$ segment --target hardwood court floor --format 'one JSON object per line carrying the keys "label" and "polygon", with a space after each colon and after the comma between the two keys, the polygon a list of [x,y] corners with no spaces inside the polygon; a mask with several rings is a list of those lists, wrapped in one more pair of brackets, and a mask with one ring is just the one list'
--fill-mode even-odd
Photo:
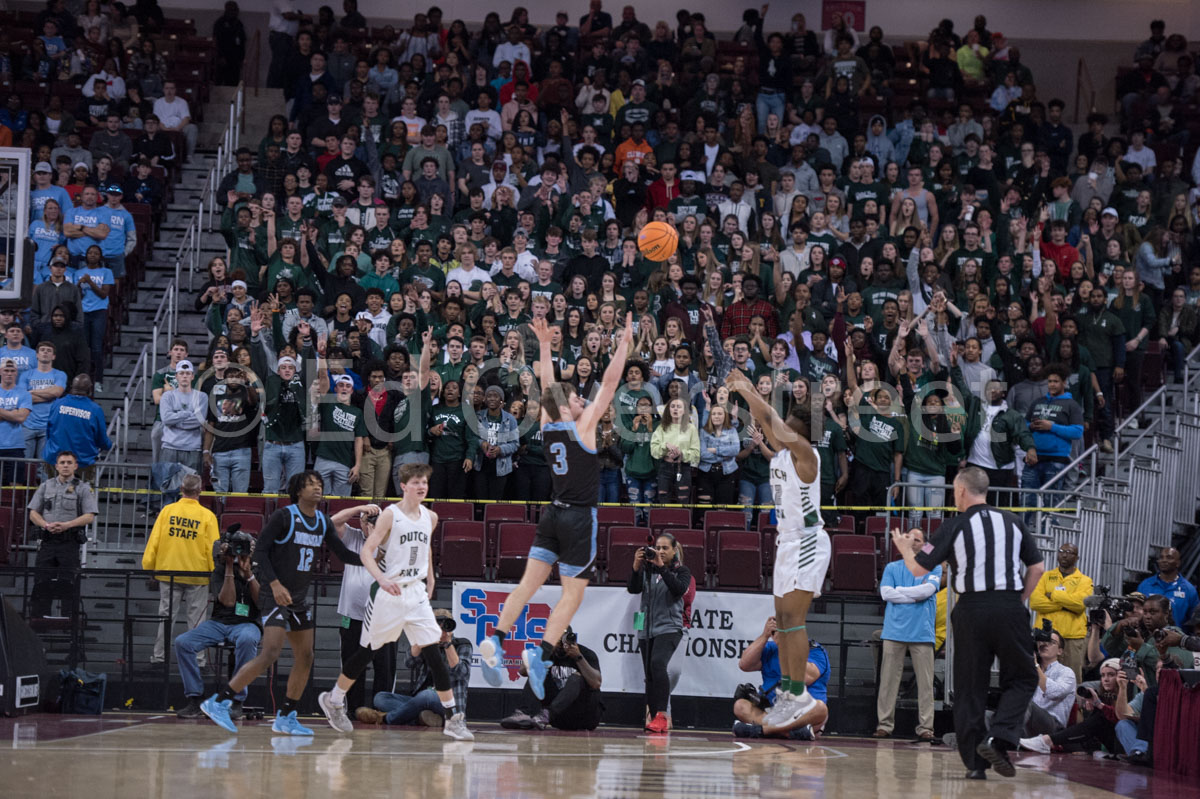
{"label": "hardwood court floor", "polygon": [[490,724],[474,724],[475,742],[455,742],[434,730],[410,728],[360,728],[350,735],[338,735],[320,719],[308,719],[317,734],[312,739],[273,735],[268,722],[250,722],[234,737],[205,721],[183,722],[167,716],[114,714],[96,718],[42,715],[0,720],[0,795],[6,799],[74,797],[97,799],[286,797],[379,796],[419,799],[488,799],[601,797],[702,799],[770,797],[864,798],[869,797],[1025,797],[1068,798],[1128,796],[1140,799],[1190,799],[1200,792],[1186,783],[1116,763],[1077,756],[1022,755],[1016,779],[967,782],[957,754],[943,747],[825,737],[819,743],[738,741],[726,734],[680,732],[652,738],[632,730],[606,729],[598,733],[510,732]]}

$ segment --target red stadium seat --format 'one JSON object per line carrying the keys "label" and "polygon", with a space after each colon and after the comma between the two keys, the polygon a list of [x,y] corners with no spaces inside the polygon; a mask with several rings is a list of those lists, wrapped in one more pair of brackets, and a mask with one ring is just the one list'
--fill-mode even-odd
{"label": "red stadium seat", "polygon": [[268,517],[274,509],[274,500],[266,497],[243,497],[227,496],[222,498],[222,513],[258,513]]}
{"label": "red stadium seat", "polygon": [[608,555],[608,570],[607,579],[608,583],[626,584],[632,573],[633,560],[636,549],[650,544],[650,534],[645,528],[631,527],[614,527],[609,530]]}
{"label": "red stadium seat", "polygon": [[525,564],[537,530],[536,525],[524,523],[503,523],[499,525],[498,552],[495,577],[500,580],[519,580],[524,572]]}
{"label": "red stadium seat", "polygon": [[686,508],[650,508],[648,516],[648,526],[657,535],[663,528],[690,528],[692,524],[692,512]]}
{"label": "red stadium seat", "polygon": [[631,507],[599,507],[597,511],[597,555],[596,566],[599,574],[607,565],[607,546],[609,530],[614,527],[636,527],[636,509]]}
{"label": "red stadium seat", "polygon": [[237,523],[241,525],[240,530],[248,533],[257,538],[265,525],[263,513],[235,512],[237,513],[222,513],[220,517],[220,526],[222,531],[226,530],[230,525]]}
{"label": "red stadium seat", "polygon": [[442,532],[440,577],[483,579],[487,577],[486,570],[485,529],[483,523],[471,521],[454,520],[443,523]]}
{"label": "red stadium seat", "polygon": [[758,532],[734,530],[720,530],[717,535],[718,549],[716,576],[716,585],[720,588],[742,588],[759,590],[762,585],[762,555],[761,538]]}
{"label": "red stadium seat", "polygon": [[707,556],[710,569],[715,569],[718,557],[717,534],[722,530],[735,530],[746,531],[746,523],[745,514],[739,511],[708,510],[704,514],[704,528],[706,532],[707,544]]}
{"label": "red stadium seat", "polygon": [[677,543],[682,549],[683,562],[689,568],[696,580],[698,589],[705,587],[707,567],[705,549],[705,531],[697,529],[670,529],[668,532],[676,537]]}
{"label": "red stadium seat", "polygon": [[500,522],[527,522],[527,510],[525,505],[507,504],[485,504],[483,518],[486,532],[487,554],[490,563],[494,565],[496,561],[498,533]]}
{"label": "red stadium seat", "polygon": [[877,560],[874,538],[870,536],[843,535],[832,538],[832,557],[831,564],[833,591],[852,593],[874,593],[877,585]]}
{"label": "red stadium seat", "polygon": [[833,526],[827,526],[826,531],[831,534],[852,533],[856,532],[855,519],[851,514],[842,514],[839,518],[837,524]]}

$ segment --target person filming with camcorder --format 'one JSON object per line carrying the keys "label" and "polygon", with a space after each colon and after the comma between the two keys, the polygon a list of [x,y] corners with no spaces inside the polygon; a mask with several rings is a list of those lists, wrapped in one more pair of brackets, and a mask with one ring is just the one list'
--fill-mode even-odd
{"label": "person filming with camcorder", "polygon": [[[184,687],[186,703],[176,714],[181,718],[199,718],[202,714],[199,703],[204,695],[204,683],[196,653],[228,641],[234,646],[235,672],[256,656],[262,633],[258,601],[261,588],[253,569],[252,558],[255,540],[251,535],[240,530],[240,524],[232,524],[222,535],[214,547],[214,570],[209,581],[213,602],[210,618],[174,639],[174,649]],[[244,689],[234,696],[230,718],[239,719],[246,694]]]}

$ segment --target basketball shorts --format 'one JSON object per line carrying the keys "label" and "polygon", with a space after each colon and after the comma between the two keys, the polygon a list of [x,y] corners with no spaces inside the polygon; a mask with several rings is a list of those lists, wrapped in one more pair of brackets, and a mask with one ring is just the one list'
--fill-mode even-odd
{"label": "basketball shorts", "polygon": [[372,584],[370,595],[365,611],[360,642],[361,647],[376,650],[395,642],[405,633],[412,645],[422,647],[437,643],[441,639],[442,631],[437,622],[429,601],[424,580],[402,584],[401,594],[397,596],[381,590],[376,582]]}
{"label": "basketball shorts", "polygon": [[820,596],[831,556],[831,545],[829,536],[822,528],[794,533],[781,533],[777,540],[773,573],[773,594],[779,598],[795,590],[811,592],[815,598]]}
{"label": "basketball shorts", "polygon": [[295,601],[289,606],[279,606],[275,601],[268,587],[260,592],[260,598],[263,628],[281,627],[288,632],[296,632],[315,629],[315,622],[313,614],[306,600]]}
{"label": "basketball shorts", "polygon": [[597,554],[597,514],[595,506],[563,506],[551,504],[540,519],[534,541],[529,554],[529,558],[549,564],[559,563],[560,576],[587,579]]}

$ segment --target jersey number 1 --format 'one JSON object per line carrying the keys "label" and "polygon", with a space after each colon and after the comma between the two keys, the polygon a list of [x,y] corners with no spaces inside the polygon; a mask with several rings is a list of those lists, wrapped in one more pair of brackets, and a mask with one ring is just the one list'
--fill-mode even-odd
{"label": "jersey number 1", "polygon": [[568,466],[566,458],[566,448],[564,443],[554,443],[550,445],[549,450],[554,457],[554,461],[551,466],[553,473],[557,475],[565,475],[568,470]]}

